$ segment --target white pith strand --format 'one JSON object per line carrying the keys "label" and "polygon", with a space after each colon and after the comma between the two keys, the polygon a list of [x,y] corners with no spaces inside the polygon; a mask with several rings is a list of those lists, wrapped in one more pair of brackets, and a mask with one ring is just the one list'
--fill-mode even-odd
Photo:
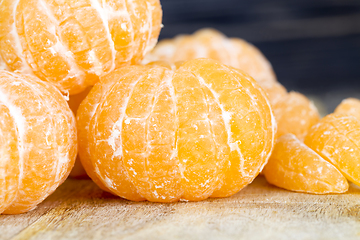
{"label": "white pith strand", "polygon": [[[219,100],[220,96],[213,90],[211,85],[207,84],[204,79],[200,76],[193,73],[199,80],[200,84],[209,89],[213,96],[215,101],[221,110],[222,114],[221,114],[225,127],[227,133],[228,141],[228,146],[230,147],[230,151],[234,151],[238,152],[240,159],[240,163],[243,167],[245,160],[241,151],[237,144],[238,143],[233,141],[231,129],[230,124],[231,116],[233,113],[226,111],[223,106],[220,102]],[[244,168],[240,168],[241,173],[245,176],[246,175],[243,169]]]}
{"label": "white pith strand", "polygon": [[50,50],[53,55],[58,54],[63,58],[61,59],[65,60],[70,68],[66,77],[67,78],[61,79],[63,80],[59,82],[65,82],[70,78],[75,78],[79,81],[77,82],[79,85],[83,85],[85,81],[85,73],[81,70],[77,64],[73,53],[62,43],[60,38],[57,33],[57,29],[58,29],[60,24],[44,1],[45,0],[39,0],[38,2],[40,6],[40,9],[43,9],[47,16],[50,20],[53,25],[48,29],[49,33],[51,33],[56,39],[56,44],[51,47],[47,49]]}
{"label": "white pith strand", "polygon": [[149,2],[146,2],[146,3],[148,7],[149,11],[147,11],[148,19],[147,17],[147,22],[150,27],[146,43],[144,51],[142,54],[142,56],[144,56],[149,52],[152,50],[156,43],[156,40],[154,44],[153,41],[152,37],[151,39],[153,28],[153,22],[152,15],[154,8]]}
{"label": "white pith strand", "polygon": [[[145,157],[146,165],[149,165],[147,159],[148,161],[148,156],[150,155],[152,146],[149,143],[149,119],[151,115],[154,111],[154,109],[158,100],[160,95],[166,90],[167,84],[166,80],[164,79],[161,80],[160,84],[155,91],[152,103],[151,110],[150,110],[148,115],[143,118],[144,119],[146,120],[146,126],[145,128],[147,129],[146,134],[146,144],[147,142],[146,152],[144,153]],[[165,198],[165,196],[159,196],[156,189],[161,188],[163,188],[163,185],[162,185],[157,186],[156,184],[154,192],[153,190],[152,193],[153,194],[154,194],[156,198],[166,199]],[[174,198],[174,196],[169,196],[170,198]],[[135,170],[134,173],[136,173]]]}
{"label": "white pith strand", "polygon": [[[130,21],[133,32],[132,37],[132,54],[131,60],[134,57],[136,52],[138,51],[140,43],[139,42],[139,38],[136,42],[135,40],[135,36],[133,23],[134,22]],[[130,14],[130,12],[135,16],[136,16],[134,8],[135,10],[136,6],[133,0],[124,0],[129,3],[130,9],[127,6],[127,10]]]}
{"label": "white pith strand", "polygon": [[[129,20],[130,26],[132,31],[130,31],[131,33],[131,38],[132,40],[130,45],[132,49],[131,50],[129,55],[128,60],[131,60],[134,56],[134,49],[136,49],[135,42],[135,33],[133,23],[130,16],[130,11],[127,6],[127,2],[130,0],[123,0],[124,2],[125,9]],[[130,5],[133,6],[133,2],[131,2]]]}
{"label": "white pith strand", "polygon": [[20,0],[15,0],[13,11],[13,23],[11,27],[11,30],[9,34],[12,35],[15,42],[11,43],[15,45],[13,48],[16,52],[17,57],[21,59],[22,67],[21,69],[17,70],[16,71],[26,74],[31,74],[33,73],[32,69],[28,64],[23,54],[23,49],[21,44],[20,37],[17,32],[16,23],[16,10],[19,4]]}
{"label": "white pith strand", "polygon": [[[116,157],[123,158],[122,137],[121,138],[122,130],[122,124],[123,120],[126,116],[126,108],[132,95],[136,85],[142,78],[143,80],[143,75],[141,75],[138,79],[131,84],[129,85],[130,91],[128,96],[125,101],[123,105],[124,106],[122,110],[121,114],[118,119],[114,124],[112,128],[111,134],[107,141],[108,145],[112,147],[113,153],[112,159]],[[111,189],[114,189],[112,181],[108,181],[102,181],[105,186]],[[94,166],[95,171],[98,176],[101,176],[101,179],[104,179],[104,177],[100,172],[96,163],[92,166]],[[124,171],[126,174],[128,179],[131,179],[127,169],[124,166]],[[117,84],[114,84],[112,88],[116,88]],[[118,143],[118,147],[116,150],[116,143]],[[101,104],[97,107],[101,107],[102,104]],[[95,115],[92,117],[96,117],[96,113]],[[110,90],[108,93],[111,92]]]}
{"label": "white pith strand", "polygon": [[[126,6],[126,0],[118,0],[121,1],[124,7],[123,9],[115,11],[111,6],[109,6],[105,0],[102,0],[102,2],[103,8],[105,13],[106,11],[108,18],[107,17],[109,23],[113,18],[119,18],[117,17],[126,16],[124,17],[131,26],[132,29],[132,24],[130,16]],[[128,55],[127,54],[126,59],[122,59],[122,61],[127,62],[131,60],[132,58],[132,54],[134,53],[130,52],[132,53]],[[115,48],[115,44],[113,40],[111,38],[114,48],[115,54],[114,63],[116,68],[116,63],[117,59],[116,58],[116,54],[117,52]],[[125,23],[122,23],[121,25],[121,29],[125,31],[127,28]],[[130,31],[130,33],[133,39],[134,34],[133,31]]]}
{"label": "white pith strand", "polygon": [[25,136],[28,125],[26,119],[23,115],[21,109],[14,105],[7,94],[0,89],[0,102],[2,102],[9,110],[10,114],[12,117],[15,124],[18,135],[18,141],[19,163],[19,186],[22,182],[22,181],[24,173],[24,154],[25,150],[24,141]]}
{"label": "white pith strand", "polygon": [[[141,80],[143,76],[141,76],[128,87],[132,89],[131,90],[128,96],[124,102],[121,114],[118,119],[114,124],[112,128],[111,134],[107,141],[108,145],[111,146],[114,153],[112,157],[112,158],[117,157],[123,157],[122,140],[121,136],[122,132],[122,125],[123,121],[126,117],[126,109],[132,95],[135,87],[137,83]],[[119,145],[118,143],[119,146],[116,150],[116,139],[118,139]]]}
{"label": "white pith strand", "polygon": [[[246,76],[243,75],[250,83],[252,86],[260,92],[268,107],[270,111],[271,118],[272,132],[271,149],[272,149],[275,143],[275,136],[277,127],[277,123],[274,116],[271,105],[267,97],[265,92],[263,91],[261,87],[255,86],[253,81]],[[264,164],[260,167],[260,172],[261,172],[267,163],[272,153],[272,151],[269,151],[268,155],[265,158]],[[250,94],[249,93],[247,88],[246,90],[247,92],[251,97],[253,100],[253,96]],[[263,155],[264,151],[260,154]]]}
{"label": "white pith strand", "polygon": [[[175,148],[171,156],[172,159],[175,158],[179,159],[178,154],[178,140],[177,133],[179,124],[177,114],[177,102],[175,90],[173,85],[172,82],[174,76],[174,72],[175,71],[171,70],[164,80],[169,89],[170,95],[174,104],[174,108],[175,118],[174,120],[176,128],[175,135]],[[182,169],[179,162],[178,166],[179,166],[178,172],[179,170],[181,177],[185,179],[184,174],[183,174],[185,170],[183,167]]]}
{"label": "white pith strand", "polygon": [[3,59],[2,58],[0,54],[0,70],[5,70],[9,71],[10,70]]}
{"label": "white pith strand", "polygon": [[[105,0],[102,0],[102,6],[100,4],[98,0],[90,0],[91,6],[97,11],[100,18],[106,31],[107,39],[109,40],[112,57],[112,64],[110,70],[111,71],[115,69],[116,50],[115,49],[114,42],[111,35],[109,27],[109,23],[108,12],[105,11],[105,8],[101,7],[104,6],[109,6],[107,5]],[[95,67],[95,72],[98,76],[101,75],[97,73]],[[97,60],[96,58],[96,62],[99,62],[98,58]]]}

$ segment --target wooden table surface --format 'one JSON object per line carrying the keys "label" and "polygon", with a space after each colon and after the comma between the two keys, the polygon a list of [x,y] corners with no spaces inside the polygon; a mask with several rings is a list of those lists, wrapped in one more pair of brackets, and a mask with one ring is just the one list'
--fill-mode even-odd
{"label": "wooden table surface", "polygon": [[347,194],[335,195],[315,195],[289,192],[272,186],[262,177],[258,177],[253,183],[232,197],[221,199],[211,199],[200,202],[182,202],[167,204],[162,204],[146,202],[130,202],[114,196],[101,190],[89,180],[77,180],[69,179],[52,195],[34,210],[28,213],[20,215],[0,215],[0,240],[9,239],[360,239],[360,188],[352,184]]}

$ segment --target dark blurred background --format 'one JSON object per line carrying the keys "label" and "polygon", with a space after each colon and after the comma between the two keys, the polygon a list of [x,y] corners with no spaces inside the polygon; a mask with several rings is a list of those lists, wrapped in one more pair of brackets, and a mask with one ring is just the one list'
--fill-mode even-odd
{"label": "dark blurred background", "polygon": [[240,37],[252,43],[260,49],[272,64],[279,81],[289,90],[296,90],[311,96],[317,101],[325,103],[324,109],[330,113],[343,98],[350,97],[360,98],[360,0],[246,0],[161,0],[164,14],[163,21],[164,27],[161,33],[160,39],[173,37],[181,33],[192,33],[200,28],[211,27],[218,29],[230,37]]}

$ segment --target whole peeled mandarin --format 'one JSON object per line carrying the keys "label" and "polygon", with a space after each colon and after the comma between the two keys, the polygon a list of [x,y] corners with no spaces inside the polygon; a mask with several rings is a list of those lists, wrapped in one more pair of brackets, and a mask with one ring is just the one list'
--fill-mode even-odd
{"label": "whole peeled mandarin", "polygon": [[109,0],[105,1],[91,0],[71,0],[67,1],[51,0],[2,0],[0,4],[0,67],[4,62],[6,69],[23,73],[33,74],[43,80],[51,82],[63,92],[73,94],[78,93],[98,81],[100,75],[107,73],[118,67],[136,63],[142,60],[145,54],[151,50],[156,44],[161,27],[162,12],[159,0]]}
{"label": "whole peeled mandarin", "polygon": [[0,213],[11,214],[23,213],[33,209],[48,196],[65,180],[74,164],[77,151],[77,139],[75,118],[62,94],[53,86],[32,76],[16,74],[0,70],[0,153],[1,157],[0,166],[0,188]]}
{"label": "whole peeled mandarin", "polygon": [[227,197],[239,191],[254,179],[265,165],[273,148],[276,124],[266,95],[260,87],[249,75],[213,60],[205,59],[197,59],[183,63],[173,70],[162,65],[134,66],[121,68],[105,76],[96,84],[80,106],[77,115],[80,158],[88,174],[100,187],[121,197],[136,201],[147,200],[157,202],[169,202],[182,200],[197,201],[212,197]]}

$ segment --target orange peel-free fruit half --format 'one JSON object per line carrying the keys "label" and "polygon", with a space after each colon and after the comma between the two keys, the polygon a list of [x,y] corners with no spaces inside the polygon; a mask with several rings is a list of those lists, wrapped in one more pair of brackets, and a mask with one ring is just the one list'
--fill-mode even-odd
{"label": "orange peel-free fruit half", "polygon": [[166,39],[159,42],[153,50],[145,58],[144,62],[146,63],[150,61],[167,61],[172,62],[185,61],[198,58],[210,58],[221,62],[224,64],[240,69],[248,73],[257,81],[261,84],[268,82],[276,82],[276,77],[271,65],[265,57],[256,47],[242,39],[234,38],[228,38],[221,33],[213,29],[200,29],[192,35],[180,35],[172,39]]}
{"label": "orange peel-free fruit half", "polygon": [[197,201],[212,197],[227,197],[239,191],[256,177],[266,163],[273,149],[276,125],[269,103],[263,89],[248,75],[211,59],[197,59],[182,63],[174,70],[160,65],[142,66],[132,66],[121,68],[103,77],[93,88],[78,109],[77,116],[80,158],[89,176],[103,189],[126,199],[137,201],[147,200],[157,202],[171,202],[181,200]]}
{"label": "orange peel-free fruit half", "polygon": [[267,164],[264,168],[263,172],[268,182],[274,185],[288,190],[316,194],[339,193],[347,192],[349,186],[347,180],[338,169],[315,152],[299,140],[292,134],[286,134],[278,138],[272,154]]}
{"label": "orange peel-free fruit half", "polygon": [[156,44],[161,28],[162,12],[159,0],[126,0],[122,1],[114,0],[101,1],[95,0],[76,0],[67,1],[45,0],[2,0],[0,4],[0,56],[7,69],[24,73],[33,74],[43,80],[51,82],[63,92],[74,94],[81,92],[88,86],[93,85],[103,73],[107,73],[118,67],[136,63],[142,60],[145,54],[151,50]]}
{"label": "orange peel-free fruit half", "polygon": [[348,180],[360,186],[360,173],[359,169],[360,165],[360,122],[355,118],[356,117],[336,114],[330,114],[325,117],[317,124],[312,127],[306,137],[304,142],[307,145],[325,159],[337,167]]}
{"label": "orange peel-free fruit half", "polygon": [[48,196],[65,180],[73,166],[77,152],[77,136],[75,119],[62,94],[54,87],[32,76],[16,74],[0,70],[0,154],[1,158],[0,165],[0,187],[0,213],[11,214],[23,213],[33,209]]}

